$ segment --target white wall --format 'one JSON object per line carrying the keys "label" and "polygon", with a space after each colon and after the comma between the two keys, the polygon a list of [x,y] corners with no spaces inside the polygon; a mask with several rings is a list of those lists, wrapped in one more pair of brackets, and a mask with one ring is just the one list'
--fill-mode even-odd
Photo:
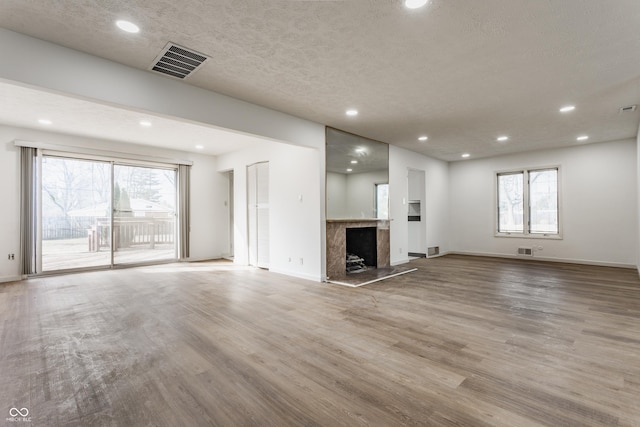
{"label": "white wall", "polygon": [[247,179],[246,166],[257,162],[268,161],[269,167],[270,267],[271,271],[318,281],[322,279],[324,267],[324,206],[317,194],[323,180],[319,172],[320,158],[325,156],[319,150],[272,142],[268,142],[255,149],[240,151],[218,157],[218,171],[234,170],[234,193],[235,215],[234,246],[235,244],[234,262],[244,265],[248,264],[247,207]]}
{"label": "white wall", "polygon": [[391,145],[389,149],[390,214],[391,218],[391,264],[397,264],[408,262],[408,224],[407,215],[408,207],[406,203],[409,198],[408,191],[408,168],[425,171],[425,191],[423,211],[426,223],[426,247],[439,246],[441,253],[449,252],[449,220],[448,216],[449,202],[449,180],[448,163]]}
{"label": "white wall", "polygon": [[327,218],[338,219],[347,218],[349,217],[347,203],[348,198],[347,193],[347,174],[327,172],[326,177]]}
{"label": "white wall", "polygon": [[332,173],[327,171],[327,218],[337,219],[352,218],[375,218],[375,184],[388,183],[388,174],[386,170],[368,172],[350,174]]}
{"label": "white wall", "polygon": [[[158,157],[173,158],[194,161],[191,173],[191,195],[192,199],[191,220],[191,260],[219,258],[223,253],[227,244],[224,201],[227,188],[224,179],[217,173],[216,158],[209,156],[168,150],[104,140],[98,140],[60,134],[6,126],[0,126],[0,181],[4,183],[0,188],[0,198],[5,202],[0,214],[0,255],[0,281],[17,280],[20,276],[20,178],[19,174],[20,152],[13,144],[15,139],[76,147],[84,147]],[[7,253],[15,253],[16,261],[10,261],[5,258]]]}
{"label": "white wall", "polygon": [[[466,161],[455,162],[450,165],[451,217],[451,251],[486,255],[515,256],[518,247],[543,247],[534,253],[534,258],[622,266],[635,266],[638,259],[637,176],[637,164],[636,143],[633,139],[620,141]],[[546,167],[560,165],[561,217],[562,240],[503,237],[495,237],[495,172],[523,168]]]}
{"label": "white wall", "polygon": [[354,174],[349,174],[346,179],[347,191],[347,218],[376,218],[375,209],[375,184],[384,183],[388,182],[388,172],[384,170],[382,171],[376,171]]}
{"label": "white wall", "polygon": [[638,257],[636,260],[636,268],[640,275],[640,128],[637,135],[636,148],[636,184],[637,194],[636,192],[637,202],[637,217],[636,219],[637,223],[636,244],[638,248]]}

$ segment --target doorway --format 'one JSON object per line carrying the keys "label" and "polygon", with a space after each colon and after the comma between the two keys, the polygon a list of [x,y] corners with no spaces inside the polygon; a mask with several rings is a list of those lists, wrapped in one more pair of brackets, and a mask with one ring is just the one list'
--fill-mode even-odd
{"label": "doorway", "polygon": [[408,227],[408,256],[411,258],[427,257],[426,235],[425,200],[425,170],[408,169],[407,174],[408,180],[408,207],[407,211]]}
{"label": "doorway", "polygon": [[269,268],[269,246],[270,242],[269,229],[269,162],[261,162],[247,166],[247,196],[248,218],[248,233],[249,265],[267,269]]}

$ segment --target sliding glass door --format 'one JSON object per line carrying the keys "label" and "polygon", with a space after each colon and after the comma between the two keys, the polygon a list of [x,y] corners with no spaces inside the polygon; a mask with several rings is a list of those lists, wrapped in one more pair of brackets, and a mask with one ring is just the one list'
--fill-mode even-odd
{"label": "sliding glass door", "polygon": [[40,271],[47,272],[62,270],[112,266],[118,264],[132,264],[177,259],[176,192],[176,169],[123,164],[112,161],[99,161],[46,155],[42,157],[40,203]]}
{"label": "sliding glass door", "polygon": [[38,271],[52,271],[79,268],[109,266],[111,262],[111,163],[58,157],[44,156],[42,160],[41,175],[41,257],[42,268]]}
{"label": "sliding glass door", "polygon": [[115,164],[114,169],[114,183],[113,206],[114,264],[141,263],[153,261],[176,259],[176,171],[172,169],[163,169]]}

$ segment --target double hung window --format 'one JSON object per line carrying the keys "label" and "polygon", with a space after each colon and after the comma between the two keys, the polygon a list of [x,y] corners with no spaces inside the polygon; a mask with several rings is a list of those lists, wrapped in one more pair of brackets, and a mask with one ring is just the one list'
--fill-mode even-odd
{"label": "double hung window", "polygon": [[560,237],[559,206],[559,167],[540,169],[527,169],[497,173],[497,235],[512,235],[538,237]]}

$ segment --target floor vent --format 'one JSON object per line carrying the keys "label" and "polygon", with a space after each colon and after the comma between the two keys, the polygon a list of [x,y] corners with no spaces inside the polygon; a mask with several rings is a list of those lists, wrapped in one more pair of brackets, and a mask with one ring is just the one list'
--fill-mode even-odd
{"label": "floor vent", "polygon": [[529,256],[533,256],[533,249],[531,248],[519,247],[517,253],[519,254],[517,255]]}
{"label": "floor vent", "polygon": [[183,47],[176,45],[172,43],[168,43],[151,65],[150,70],[180,79],[183,79],[194,73],[208,58],[204,55]]}
{"label": "floor vent", "polygon": [[436,247],[429,247],[427,253],[427,254],[429,257],[439,255],[440,251],[439,250],[439,246],[434,246]]}
{"label": "floor vent", "polygon": [[620,108],[619,111],[621,113],[631,112],[635,112],[637,108],[637,105],[628,105],[630,106],[625,106]]}

